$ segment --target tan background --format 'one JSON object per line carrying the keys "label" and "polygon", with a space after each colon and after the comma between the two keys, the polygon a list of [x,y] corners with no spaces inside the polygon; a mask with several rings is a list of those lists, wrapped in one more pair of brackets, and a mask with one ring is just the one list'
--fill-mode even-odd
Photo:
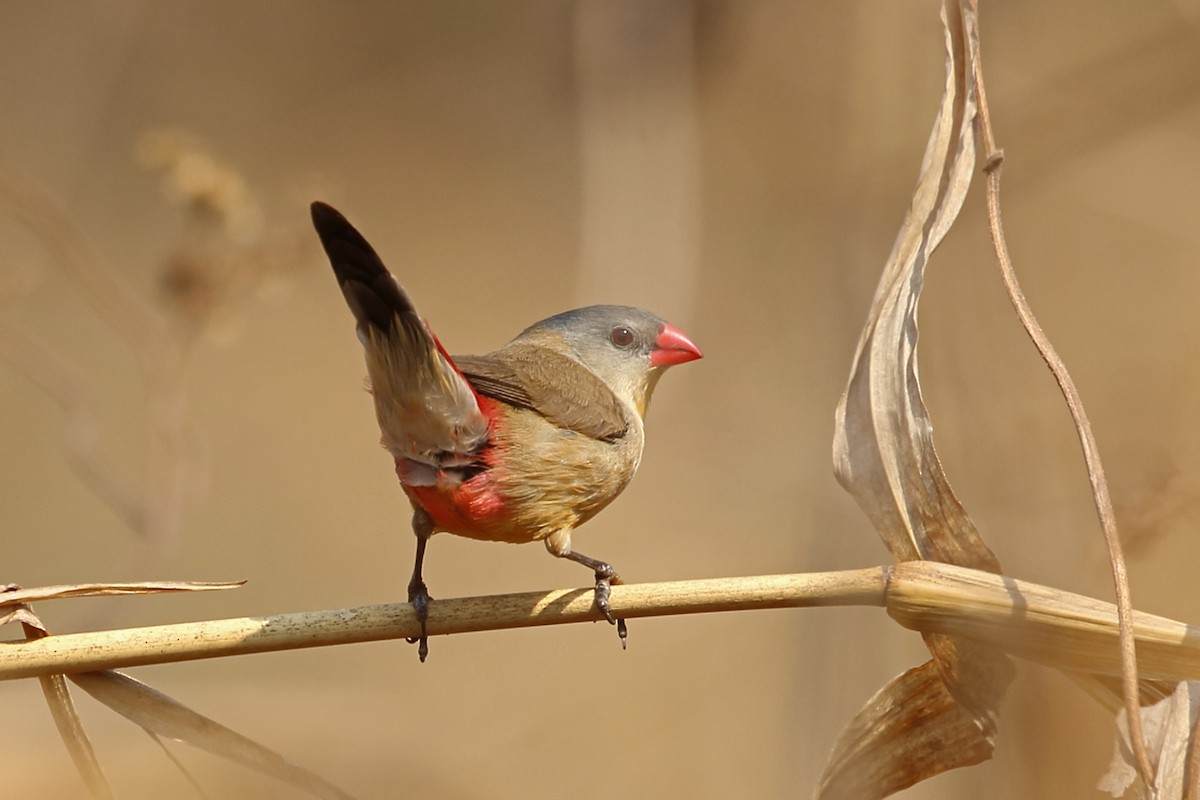
{"label": "tan background", "polygon": [[[453,351],[488,350],[540,317],[588,301],[648,305],[696,338],[706,359],[674,371],[659,385],[642,472],[624,497],[578,535],[581,550],[609,559],[632,581],[849,568],[885,562],[884,548],[830,473],[832,416],[876,278],[906,206],[943,79],[935,2],[616,4],[604,9],[558,3],[82,3],[9,6],[0,33],[0,149],[8,185],[19,174],[53,197],[134,293],[160,306],[163,266],[183,252],[204,267],[245,256],[247,243],[187,220],[133,154],[146,130],[183,129],[242,176],[261,212],[248,243],[306,243],[265,280],[239,280],[189,351],[186,394],[197,431],[177,553],[163,558],[73,474],[63,457],[63,412],[24,370],[0,364],[0,497],[5,579],[27,585],[126,578],[249,579],[246,588],[221,595],[45,604],[37,610],[58,631],[377,603],[401,599],[413,549],[406,505],[377,439],[350,319],[307,226],[306,201],[319,197],[338,205],[367,233]],[[364,797],[805,797],[842,725],[888,678],[925,658],[919,640],[873,609],[763,612],[634,622],[628,653],[608,628],[588,625],[435,639],[426,665],[403,643],[376,644],[134,670],[135,675]],[[987,74],[1006,163],[1007,224],[1029,298],[1074,371],[1095,424],[1132,547],[1134,600],[1142,609],[1200,621],[1195,585],[1197,297],[1200,293],[1200,20],[1195,2],[1106,3],[986,3],[982,25]],[[1050,379],[1018,328],[999,289],[976,193],[931,269],[922,315],[922,377],[949,477],[1010,573],[1106,597],[1111,588],[1073,432]],[[146,392],[135,359],[6,202],[0,206],[7,350],[77,363],[101,426],[98,446],[138,472],[145,456]],[[1058,675],[1026,666],[1008,697],[995,761],[918,786],[906,797],[1088,797],[1110,754],[1106,716]],[[83,792],[32,682],[0,684],[0,760],[6,797],[61,798]],[[435,597],[583,585],[586,575],[541,550],[436,538],[426,571]],[[84,698],[82,709],[116,789],[127,798],[182,795],[185,783],[139,730]],[[214,797],[295,797],[298,793],[180,748]],[[12,326],[32,333],[42,350],[16,345]]]}

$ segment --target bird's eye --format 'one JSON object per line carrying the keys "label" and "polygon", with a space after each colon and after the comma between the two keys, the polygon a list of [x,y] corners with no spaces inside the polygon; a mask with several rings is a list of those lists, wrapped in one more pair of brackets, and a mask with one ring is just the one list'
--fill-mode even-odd
{"label": "bird's eye", "polygon": [[623,326],[616,326],[610,333],[610,341],[616,346],[622,348],[626,348],[632,345],[634,340],[634,335],[630,328]]}

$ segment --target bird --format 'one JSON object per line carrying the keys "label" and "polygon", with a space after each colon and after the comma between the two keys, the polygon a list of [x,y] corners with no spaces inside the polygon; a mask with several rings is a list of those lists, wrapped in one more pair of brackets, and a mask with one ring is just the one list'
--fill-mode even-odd
{"label": "bird", "polygon": [[318,201],[311,204],[312,221],[356,325],[357,335],[364,349],[368,382],[384,447],[392,457],[400,484],[411,504],[417,553],[407,595],[420,624],[420,636],[411,638],[423,663],[428,655],[427,621],[431,599],[422,573],[428,539],[442,531],[471,539],[513,543],[543,542],[550,554],[582,564],[595,573],[594,606],[627,643],[625,619],[614,619],[609,600],[611,585],[622,582],[618,573],[608,562],[585,555],[573,547],[573,532],[613,501],[629,484],[641,461],[645,437],[644,420],[656,383],[667,368],[702,358],[700,349],[678,329],[649,311],[621,305],[595,305],[559,313],[530,326],[497,350],[483,355],[450,356],[403,288],[360,232],[337,209]]}

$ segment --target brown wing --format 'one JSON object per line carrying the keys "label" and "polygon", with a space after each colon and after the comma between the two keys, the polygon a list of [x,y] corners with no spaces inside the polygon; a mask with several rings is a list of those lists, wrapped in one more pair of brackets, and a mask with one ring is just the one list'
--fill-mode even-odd
{"label": "brown wing", "polygon": [[553,350],[529,344],[510,344],[501,350],[485,356],[454,356],[453,360],[471,385],[481,394],[511,405],[530,409],[556,424],[598,440],[611,441],[621,438],[630,427],[624,408],[612,390],[597,376],[578,362]]}

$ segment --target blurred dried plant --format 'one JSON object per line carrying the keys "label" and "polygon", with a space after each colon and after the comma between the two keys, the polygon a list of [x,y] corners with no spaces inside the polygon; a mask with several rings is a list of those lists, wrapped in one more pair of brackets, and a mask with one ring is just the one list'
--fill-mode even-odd
{"label": "blurred dried plant", "polygon": [[232,237],[242,240],[254,239],[260,236],[262,228],[262,211],[242,176],[210,154],[196,137],[185,131],[176,129],[157,129],[143,132],[136,146],[137,157],[143,167],[160,175],[166,196],[185,209],[186,213],[197,221],[217,226]]}
{"label": "blurred dried plant", "polygon": [[116,512],[143,545],[136,557],[143,571],[168,564],[181,545],[187,508],[202,494],[207,472],[205,445],[196,430],[187,398],[187,368],[194,347],[201,335],[221,331],[237,301],[304,262],[304,239],[297,231],[276,241],[264,237],[261,207],[239,173],[207,152],[194,137],[179,131],[146,132],[136,148],[143,166],[161,175],[164,193],[182,208],[184,227],[178,242],[163,258],[158,273],[165,303],[141,297],[88,240],[66,210],[38,185],[0,161],[0,198],[7,201],[15,218],[31,231],[50,257],[50,263],[73,283],[96,314],[129,347],[141,369],[146,402],[143,463],[131,469],[104,446],[100,433],[104,426],[83,364],[47,345],[43,339],[3,311],[37,289],[37,281],[26,272],[0,286],[0,356],[60,404],[65,414],[63,447],[68,462],[80,481]]}
{"label": "blurred dried plant", "polygon": [[1117,517],[1122,520],[1122,538],[1127,552],[1131,557],[1144,555],[1170,537],[1171,533],[1181,526],[1195,525],[1200,503],[1200,487],[1196,483],[1194,470],[1183,467],[1164,456],[1149,467],[1138,478],[1138,484],[1116,503]]}
{"label": "blurred dried plant", "polygon": [[305,262],[304,257],[312,248],[305,232],[296,231],[282,240],[266,239],[262,208],[242,176],[218,160],[190,133],[173,129],[145,131],[137,145],[137,156],[143,167],[159,175],[165,195],[182,210],[185,227],[177,247],[165,257],[158,281],[174,321],[190,334],[202,333],[212,337],[229,337],[237,302],[286,281],[292,272]]}

